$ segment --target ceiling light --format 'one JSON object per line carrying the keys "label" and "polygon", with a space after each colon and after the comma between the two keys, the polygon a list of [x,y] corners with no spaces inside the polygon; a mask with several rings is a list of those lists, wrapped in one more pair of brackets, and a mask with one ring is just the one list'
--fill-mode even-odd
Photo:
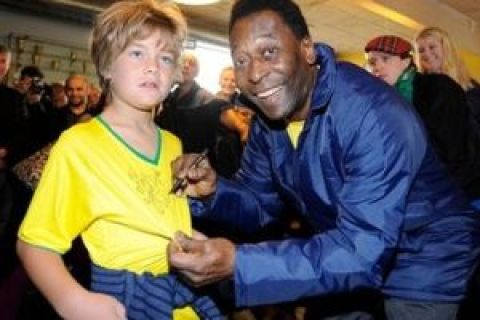
{"label": "ceiling light", "polygon": [[414,30],[420,30],[424,28],[422,24],[411,18],[399,12],[382,5],[370,0],[360,1],[360,6],[370,11],[390,20],[407,27]]}
{"label": "ceiling light", "polygon": [[221,0],[174,0],[174,2],[187,5],[204,5],[216,3],[220,1]]}

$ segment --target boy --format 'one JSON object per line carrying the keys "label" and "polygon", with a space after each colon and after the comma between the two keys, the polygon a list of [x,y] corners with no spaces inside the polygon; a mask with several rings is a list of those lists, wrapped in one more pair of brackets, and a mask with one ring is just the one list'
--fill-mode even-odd
{"label": "boy", "polygon": [[[172,86],[182,42],[186,33],[185,21],[177,7],[168,3],[155,4],[152,0],[116,2],[99,15],[92,33],[91,53],[103,90],[108,94],[105,109],[98,117],[65,131],[53,148],[28,212],[19,232],[18,253],[30,277],[62,317],[71,319],[172,319],[172,308],[190,303],[204,319],[215,319],[221,317],[215,305],[208,297],[195,295],[172,275],[168,275],[166,248],[174,232],[178,230],[191,234],[189,210],[186,199],[170,195],[171,181],[170,161],[181,153],[180,141],[171,134],[161,130],[153,123],[152,110],[164,100]],[[78,234],[82,237],[92,261],[92,292],[81,287],[68,272],[61,258]]]}

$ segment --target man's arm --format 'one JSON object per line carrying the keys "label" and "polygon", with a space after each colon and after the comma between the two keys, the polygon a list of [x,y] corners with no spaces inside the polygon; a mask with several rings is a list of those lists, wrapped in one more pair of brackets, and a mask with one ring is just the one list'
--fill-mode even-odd
{"label": "man's arm", "polygon": [[[318,234],[307,240],[290,239],[281,241],[256,244],[240,245],[236,249],[217,239],[194,241],[186,245],[189,260],[170,254],[172,265],[177,266],[183,274],[201,284],[228,276],[232,271],[235,279],[236,305],[241,306],[283,302],[316,295],[346,292],[362,287],[380,287],[391,263],[404,221],[407,196],[423,154],[413,154],[425,150],[425,139],[412,113],[409,117],[401,113],[408,109],[402,105],[397,106],[393,103],[385,104],[383,109],[367,113],[363,118],[349,150],[342,150],[345,158],[345,182],[334,206],[338,216],[335,228]],[[310,206],[308,210],[312,216],[325,214]],[[386,108],[395,108],[400,113],[388,112]],[[234,262],[233,271],[229,266],[233,258]],[[233,207],[238,199],[234,199],[230,202]]]}

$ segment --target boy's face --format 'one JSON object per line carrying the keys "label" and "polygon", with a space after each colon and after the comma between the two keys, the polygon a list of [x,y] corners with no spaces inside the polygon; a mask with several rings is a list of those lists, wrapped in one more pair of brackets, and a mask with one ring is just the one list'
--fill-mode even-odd
{"label": "boy's face", "polygon": [[171,87],[173,82],[177,64],[178,51],[174,45],[172,34],[168,31],[161,29],[155,29],[148,33],[143,37],[138,39],[134,39],[118,57],[114,59],[109,70],[105,74],[105,78],[110,79],[111,83],[110,87],[112,98],[112,104],[118,107],[128,107],[145,111],[149,111],[163,101],[166,97]]}

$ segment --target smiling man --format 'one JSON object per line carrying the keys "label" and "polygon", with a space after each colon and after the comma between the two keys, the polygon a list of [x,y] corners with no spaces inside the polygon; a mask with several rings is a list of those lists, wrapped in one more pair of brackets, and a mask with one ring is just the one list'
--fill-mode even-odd
{"label": "smiling man", "polygon": [[289,0],[238,0],[233,7],[230,23],[230,41],[237,83],[242,92],[257,105],[263,114],[254,121],[245,150],[241,168],[233,181],[218,177],[205,160],[197,168],[189,168],[194,156],[188,154],[172,164],[178,177],[188,177],[183,193],[198,200],[198,215],[231,223],[241,229],[253,232],[279,218],[287,207],[304,216],[316,233],[308,239],[293,239],[236,246],[226,239],[185,238],[179,235],[177,239],[184,250],[170,247],[170,262],[182,274],[199,285],[223,279],[233,279],[236,305],[245,306],[293,301],[309,297],[315,307],[307,311],[308,319],[373,319],[372,301],[366,303],[359,291],[369,289],[382,293],[387,319],[454,319],[479,252],[480,221],[455,185],[451,182],[427,141],[425,131],[414,109],[389,86],[356,66],[336,61],[333,50],[324,44],[313,45],[305,20],[297,5]]}

